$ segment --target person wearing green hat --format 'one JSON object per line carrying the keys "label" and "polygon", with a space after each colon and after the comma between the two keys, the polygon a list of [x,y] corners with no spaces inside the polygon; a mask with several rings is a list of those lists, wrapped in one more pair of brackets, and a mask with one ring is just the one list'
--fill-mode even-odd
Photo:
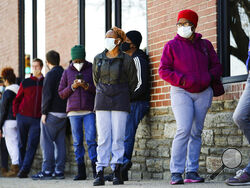
{"label": "person wearing green hat", "polygon": [[83,124],[85,131],[85,137],[88,147],[88,151],[89,157],[92,162],[93,174],[94,178],[96,174],[96,168],[95,163],[97,160],[96,146],[97,148],[96,138],[95,113],[93,112],[95,95],[95,87],[93,82],[92,73],[92,64],[85,60],[85,50],[84,46],[80,45],[75,45],[71,50],[72,63],[69,66],[64,72],[58,89],[59,95],[62,99],[67,99],[67,107],[66,111],[70,121],[72,133],[75,158],[77,163],[78,169],[78,174],[74,178],[74,180],[86,180],[86,169],[84,159],[85,150],[83,144]]}

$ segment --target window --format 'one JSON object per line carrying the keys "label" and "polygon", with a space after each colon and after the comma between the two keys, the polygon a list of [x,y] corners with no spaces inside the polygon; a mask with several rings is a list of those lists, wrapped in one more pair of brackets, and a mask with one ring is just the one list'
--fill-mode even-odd
{"label": "window", "polygon": [[86,60],[90,62],[93,62],[94,58],[97,54],[102,52],[104,49],[105,28],[105,3],[104,1],[96,0],[86,0],[85,2],[86,20],[85,24],[86,24],[85,28],[86,34],[86,41],[85,45],[86,51]]}
{"label": "window", "polygon": [[223,81],[224,83],[242,81],[246,79],[247,72],[245,63],[248,55],[248,46],[250,35],[250,0],[230,0],[226,1],[220,0],[218,4],[218,13],[219,11],[218,20],[218,48],[220,57],[220,61],[222,62],[224,69],[224,75]]}
{"label": "window", "polygon": [[140,47],[141,49],[145,49],[147,46],[147,28],[146,21],[147,23],[146,14],[146,0],[136,0],[138,1],[130,0],[125,0],[127,1],[122,1],[122,29],[126,32],[130,31],[131,30],[136,30],[140,32],[141,32],[142,36],[143,39]]}

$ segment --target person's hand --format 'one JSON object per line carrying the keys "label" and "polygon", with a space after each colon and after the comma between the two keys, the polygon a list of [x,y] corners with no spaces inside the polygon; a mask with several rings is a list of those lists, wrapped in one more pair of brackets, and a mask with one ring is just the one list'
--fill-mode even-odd
{"label": "person's hand", "polygon": [[41,118],[42,123],[45,125],[46,124],[46,120],[47,116],[43,114]]}
{"label": "person's hand", "polygon": [[87,82],[83,81],[82,83],[81,81],[81,87],[85,90],[87,90],[89,88],[89,84]]}
{"label": "person's hand", "polygon": [[73,85],[72,83],[72,88],[75,89],[76,89],[81,86],[82,81],[81,79],[79,83],[79,79],[75,79]]}

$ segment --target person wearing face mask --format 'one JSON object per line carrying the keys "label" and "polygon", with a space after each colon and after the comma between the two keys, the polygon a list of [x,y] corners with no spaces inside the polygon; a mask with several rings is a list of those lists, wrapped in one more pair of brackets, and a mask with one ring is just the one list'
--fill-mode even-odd
{"label": "person wearing face mask", "polygon": [[76,160],[78,168],[78,174],[74,178],[74,180],[85,180],[87,176],[86,175],[86,169],[84,159],[85,150],[83,144],[83,124],[84,126],[85,137],[87,144],[89,157],[92,163],[93,177],[97,176],[96,175],[96,163],[97,159],[96,146],[97,148],[96,137],[95,114],[93,111],[95,95],[96,89],[93,82],[92,73],[92,64],[85,60],[85,51],[84,46],[80,45],[75,45],[71,50],[72,63],[70,63],[68,68],[64,71],[58,88],[59,96],[63,99],[67,99],[67,107],[66,111],[70,121],[72,133],[74,150]]}
{"label": "person wearing face mask", "polygon": [[[163,50],[159,68],[159,74],[161,78],[171,84],[171,106],[176,120],[177,130],[172,145],[172,150],[170,163],[171,179],[171,184],[178,184],[189,183],[204,182],[204,178],[200,177],[197,172],[199,167],[199,159],[201,147],[201,136],[204,124],[205,117],[208,110],[212,103],[213,91],[210,85],[212,80],[219,79],[222,74],[222,67],[215,51],[210,41],[203,39],[201,34],[195,32],[197,26],[198,18],[197,13],[191,10],[183,10],[179,12],[177,20],[177,34],[174,39],[166,43]],[[185,170],[185,180],[183,181],[182,175]]]}
{"label": "person wearing face mask", "polygon": [[19,171],[17,175],[20,178],[27,178],[30,171],[37,148],[39,143],[40,133],[41,104],[43,83],[44,78],[41,72],[43,67],[43,61],[37,58],[33,60],[32,65],[32,70],[33,74],[28,78],[27,78],[21,83],[17,94],[13,102],[13,114],[15,118],[16,116],[17,121],[19,148]]}
{"label": "person wearing face mask", "polygon": [[[106,32],[105,41],[105,50],[101,53],[95,56],[93,66],[93,77],[96,88],[95,106],[98,136],[97,159],[97,176],[93,184],[95,186],[104,185],[104,168],[110,165],[114,174],[113,179],[113,185],[123,184],[120,171],[121,165],[123,164],[124,144],[125,132],[127,117],[130,110],[130,99],[137,85],[137,80],[135,64],[130,56],[124,53],[120,49],[120,45],[126,40],[126,35],[120,28],[114,27]],[[110,160],[110,156],[112,155],[111,163]]]}
{"label": "person wearing face mask", "polygon": [[43,158],[42,171],[32,176],[32,180],[45,180],[52,179],[52,174],[54,173],[56,179],[64,179],[64,173],[66,153],[65,146],[65,135],[67,119],[66,110],[66,104],[67,100],[62,100],[59,96],[58,92],[58,88],[61,78],[62,74],[64,70],[60,65],[60,56],[58,52],[52,50],[46,53],[46,63],[49,70],[45,77],[43,85],[42,98],[42,106],[41,129],[40,144],[43,154]]}
{"label": "person wearing face mask", "polygon": [[126,33],[126,41],[122,44],[121,49],[127,54],[133,58],[136,67],[137,73],[138,83],[136,88],[131,97],[130,103],[131,107],[131,111],[128,116],[126,125],[125,142],[125,150],[123,158],[122,175],[123,180],[128,180],[128,170],[131,168],[132,164],[131,160],[132,156],[135,139],[136,130],[140,122],[148,111],[149,109],[150,92],[149,77],[150,77],[149,72],[149,60],[148,56],[145,52],[140,49],[140,45],[142,40],[142,36],[140,32],[135,30],[133,30]]}

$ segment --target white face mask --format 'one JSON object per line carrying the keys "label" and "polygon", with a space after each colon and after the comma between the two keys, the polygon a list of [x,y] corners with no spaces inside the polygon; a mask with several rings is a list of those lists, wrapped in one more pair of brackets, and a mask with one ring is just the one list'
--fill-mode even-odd
{"label": "white face mask", "polygon": [[114,38],[105,38],[105,48],[109,51],[111,51],[116,47],[115,40]]}
{"label": "white face mask", "polygon": [[82,68],[84,63],[73,63],[73,66],[80,72]]}
{"label": "white face mask", "polygon": [[179,27],[177,30],[177,32],[181,37],[185,38],[189,38],[193,33],[193,31],[191,29],[192,26],[181,26],[183,27]]}

